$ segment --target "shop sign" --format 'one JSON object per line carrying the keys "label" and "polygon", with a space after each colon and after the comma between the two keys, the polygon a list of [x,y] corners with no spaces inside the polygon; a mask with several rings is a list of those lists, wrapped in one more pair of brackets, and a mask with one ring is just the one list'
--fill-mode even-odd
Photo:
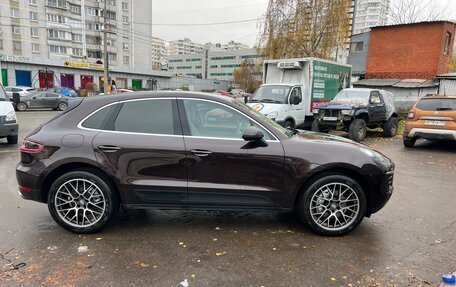
{"label": "shop sign", "polygon": [[8,55],[4,54],[0,54],[0,61],[15,62],[23,63],[27,63],[30,62],[30,58],[25,56]]}
{"label": "shop sign", "polygon": [[64,64],[64,66],[68,67],[77,68],[81,68],[97,70],[103,70],[103,65],[101,64],[91,63],[87,62],[73,61],[65,61]]}

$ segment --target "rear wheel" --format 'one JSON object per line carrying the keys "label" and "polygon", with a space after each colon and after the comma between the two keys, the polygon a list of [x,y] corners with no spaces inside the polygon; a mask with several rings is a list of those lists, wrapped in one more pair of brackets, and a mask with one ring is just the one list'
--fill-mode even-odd
{"label": "rear wheel", "polygon": [[312,123],[311,130],[315,132],[320,132],[320,124],[318,119],[314,119],[314,121]]}
{"label": "rear wheel", "polygon": [[59,225],[68,230],[75,233],[91,233],[100,230],[114,215],[118,208],[118,200],[114,189],[106,178],[96,172],[89,170],[74,170],[61,176],[54,181],[50,188],[48,196],[48,207],[51,214],[54,219]]}
{"label": "rear wheel", "polygon": [[315,179],[301,195],[298,206],[299,211],[302,221],[316,233],[321,235],[330,236],[336,236],[345,234],[356,228],[363,220],[366,208],[366,199],[362,187],[353,179],[342,174],[332,173],[322,174],[322,175]]}
{"label": "rear wheel", "polygon": [[398,125],[398,118],[394,117],[390,117],[386,123],[384,124],[383,131],[384,136],[389,137],[393,137],[397,135]]}
{"label": "rear wheel", "polygon": [[362,119],[357,119],[353,120],[349,127],[349,138],[355,141],[360,142],[365,139],[367,131],[366,122]]}
{"label": "rear wheel", "polygon": [[8,144],[17,144],[18,142],[18,135],[10,135],[12,136],[7,136],[7,140]]}
{"label": "rear wheel", "polygon": [[416,138],[412,138],[404,137],[403,139],[403,143],[404,147],[410,148],[414,146],[416,142]]}
{"label": "rear wheel", "polygon": [[58,110],[62,111],[66,110],[68,106],[67,103],[63,102],[62,102],[58,104]]}
{"label": "rear wheel", "polygon": [[17,102],[16,109],[19,111],[25,111],[27,109],[27,105],[23,102],[19,102],[18,104]]}

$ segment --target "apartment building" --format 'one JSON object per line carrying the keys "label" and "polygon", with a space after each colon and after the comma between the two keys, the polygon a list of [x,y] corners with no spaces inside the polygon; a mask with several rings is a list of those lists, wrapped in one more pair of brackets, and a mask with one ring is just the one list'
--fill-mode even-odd
{"label": "apartment building", "polygon": [[166,46],[166,42],[162,39],[156,37],[152,37],[151,42],[151,50],[152,69],[156,70],[160,70],[164,68],[165,68],[168,52],[168,47]]}
{"label": "apartment building", "polygon": [[390,0],[354,0],[353,18],[352,25],[352,35],[363,33],[367,31],[372,27],[377,26],[382,26],[387,24],[387,19],[390,2]]}
{"label": "apartment building", "polygon": [[218,80],[233,81],[234,69],[239,68],[244,60],[250,60],[252,64],[260,64],[260,57],[255,49],[241,49],[226,51],[217,46],[214,50],[211,45],[206,45],[204,52],[205,53],[189,55],[170,55],[168,58],[169,71],[176,75]]}
{"label": "apartment building", "polygon": [[[112,70],[135,71],[142,71],[151,70],[153,66],[153,54],[150,50],[150,43],[144,35],[151,35],[152,29],[151,21],[152,7],[151,1],[147,0],[13,0],[5,2],[0,10],[0,54],[2,59],[2,79],[4,84],[20,84],[30,86],[39,78],[39,86],[60,84],[72,87],[84,87],[87,80],[102,84],[103,79],[99,78],[95,81],[93,73],[102,69],[103,53],[103,33],[105,18],[106,22],[109,66]],[[57,71],[62,68],[67,72],[60,77],[46,75],[49,70]],[[71,69],[91,70],[93,72],[72,72]],[[27,63],[26,68],[21,65]]]}
{"label": "apartment building", "polygon": [[170,41],[169,46],[169,55],[176,55],[195,54],[199,54],[203,53],[204,49],[204,45],[202,44],[196,43],[187,38],[186,38],[174,41]]}

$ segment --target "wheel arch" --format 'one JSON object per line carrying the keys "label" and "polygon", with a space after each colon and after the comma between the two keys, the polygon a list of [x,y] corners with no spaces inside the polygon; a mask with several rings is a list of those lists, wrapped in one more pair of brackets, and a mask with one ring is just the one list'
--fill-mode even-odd
{"label": "wheel arch", "polygon": [[111,185],[120,201],[121,198],[115,182],[114,178],[97,166],[93,164],[85,162],[68,162],[70,163],[65,163],[55,167],[52,171],[45,175],[44,179],[42,181],[41,188],[41,192],[42,202],[47,203],[47,199],[50,187],[55,179],[68,172],[75,170],[89,170],[99,176],[108,181],[108,184]]}
{"label": "wheel arch", "polygon": [[355,118],[358,119],[363,119],[366,123],[367,125],[369,122],[370,117],[368,112],[364,110],[362,110],[360,111],[355,114]]}
{"label": "wheel arch", "polygon": [[300,185],[298,190],[295,195],[293,207],[296,208],[300,197],[311,184],[319,177],[325,174],[339,174],[344,175],[353,179],[360,185],[364,192],[366,199],[366,212],[365,216],[369,217],[371,213],[372,201],[372,197],[370,193],[370,184],[367,178],[363,176],[361,172],[355,167],[345,166],[320,166]]}

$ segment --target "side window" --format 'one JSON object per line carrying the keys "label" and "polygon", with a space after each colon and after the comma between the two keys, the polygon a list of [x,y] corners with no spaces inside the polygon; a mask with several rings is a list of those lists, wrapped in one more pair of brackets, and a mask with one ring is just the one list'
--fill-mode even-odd
{"label": "side window", "polygon": [[142,100],[127,102],[123,103],[121,108],[113,124],[113,130],[117,131],[154,134],[173,135],[181,134],[180,127],[177,121],[175,124],[173,114],[177,111],[175,99],[150,99],[148,100]]}
{"label": "side window", "polygon": [[191,135],[193,136],[219,138],[241,139],[244,132],[249,126],[254,126],[260,129],[263,133],[266,140],[270,140],[272,136],[261,127],[240,112],[228,107],[214,102],[195,100],[183,100],[186,114]]}
{"label": "side window", "polygon": [[114,110],[117,105],[115,104],[103,108],[98,111],[85,120],[82,124],[82,126],[86,128],[99,129],[103,129],[105,124],[108,117]]}
{"label": "side window", "polygon": [[35,96],[38,98],[42,98],[46,97],[46,93],[44,92],[40,93],[39,93]]}
{"label": "side window", "polygon": [[302,101],[302,97],[301,88],[297,87],[293,88],[293,89],[291,93],[291,96],[298,96],[301,101]]}
{"label": "side window", "polygon": [[373,104],[381,104],[382,102],[380,95],[381,94],[377,91],[372,91],[371,94],[370,99],[370,103]]}
{"label": "side window", "polygon": [[16,88],[12,88],[12,91],[15,92],[21,92],[22,90],[23,89]]}
{"label": "side window", "polygon": [[46,93],[46,97],[49,98],[54,98],[58,97],[58,95],[53,93],[48,93],[50,92]]}

